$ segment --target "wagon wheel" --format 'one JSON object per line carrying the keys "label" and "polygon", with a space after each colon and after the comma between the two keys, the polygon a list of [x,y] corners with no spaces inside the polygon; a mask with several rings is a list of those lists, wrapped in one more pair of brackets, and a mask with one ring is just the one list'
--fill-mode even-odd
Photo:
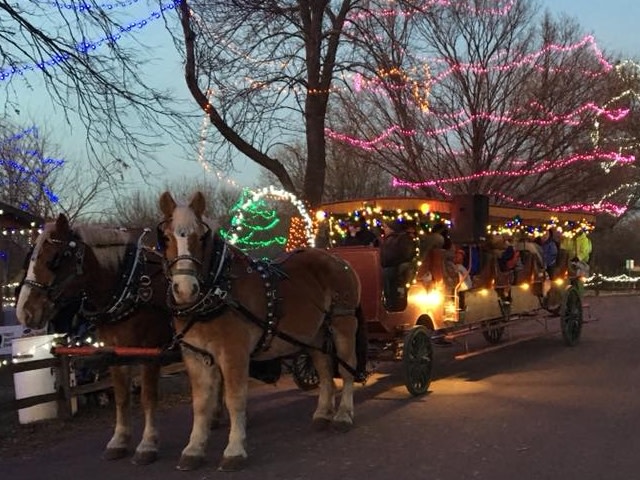
{"label": "wagon wheel", "polygon": [[501,321],[497,320],[484,322],[482,329],[482,334],[486,341],[491,344],[498,344],[502,339],[505,330],[505,326],[500,326]]}
{"label": "wagon wheel", "polygon": [[410,394],[416,396],[421,395],[426,393],[430,384],[433,361],[433,349],[431,343],[429,330],[424,326],[416,326],[406,334],[404,341],[403,354],[402,362],[403,361],[405,377],[405,384]]}
{"label": "wagon wheel", "polygon": [[582,304],[580,296],[576,288],[571,287],[566,293],[561,309],[560,315],[562,335],[564,341],[567,346],[574,346],[578,343],[581,333],[583,319]]}
{"label": "wagon wheel", "polygon": [[301,390],[306,391],[313,390],[319,386],[319,377],[312,360],[311,356],[307,352],[302,352],[296,356],[293,360],[291,369],[294,382]]}

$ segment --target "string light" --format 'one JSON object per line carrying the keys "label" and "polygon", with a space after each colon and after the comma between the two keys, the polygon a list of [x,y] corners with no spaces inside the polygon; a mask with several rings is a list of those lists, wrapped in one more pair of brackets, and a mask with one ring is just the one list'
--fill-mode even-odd
{"label": "string light", "polygon": [[[224,233],[230,244],[242,245],[246,248],[261,248],[274,244],[287,245],[287,238],[280,236],[258,241],[253,238],[253,233],[272,229],[280,221],[275,210],[267,210],[264,201],[266,196],[279,200],[287,201],[297,208],[304,225],[303,231],[295,236],[304,237],[308,246],[315,246],[315,238],[312,220],[303,202],[293,194],[270,185],[257,191],[245,189],[240,200],[231,210],[235,212],[231,220],[231,231]],[[252,216],[257,216],[268,223],[261,225],[251,225],[247,228],[246,216],[248,212]],[[249,229],[249,234],[241,235],[245,229]]]}
{"label": "string light", "polygon": [[577,154],[563,160],[555,161],[546,161],[535,167],[527,169],[515,170],[504,170],[500,171],[492,170],[488,170],[466,175],[454,177],[413,182],[393,178],[392,183],[394,187],[401,187],[414,189],[428,187],[436,185],[466,182],[487,177],[504,177],[515,178],[524,176],[539,175],[549,171],[567,167],[578,162],[586,162],[605,159],[615,159],[617,162],[626,164],[635,162],[635,155],[624,156],[613,152],[597,152],[593,154]]}
{"label": "string light", "polygon": [[316,213],[319,226],[325,224],[328,230],[329,242],[332,247],[339,246],[348,233],[348,224],[353,223],[365,223],[369,230],[374,231],[379,230],[384,223],[391,223],[395,221],[402,222],[414,228],[417,239],[430,231],[435,224],[440,223],[450,226],[450,220],[446,219],[443,213],[430,210],[427,203],[424,208],[405,210],[400,209],[392,210],[386,209],[376,206],[366,205],[362,208],[354,210],[344,214],[322,211]]}
{"label": "string light", "polygon": [[431,75],[428,64],[423,64],[423,72],[424,80],[419,81],[411,79],[404,69],[398,67],[394,67],[386,69],[379,69],[377,73],[377,77],[371,80],[367,80],[360,74],[355,75],[353,84],[356,92],[360,92],[366,88],[374,92],[382,93],[386,94],[387,90],[397,91],[408,90],[413,100],[423,113],[429,111],[429,103],[428,99],[431,87]]}
{"label": "string light", "polygon": [[[615,66],[615,71],[619,78],[624,77],[625,71],[630,69],[634,72],[632,76],[637,77],[640,72],[640,65],[630,60],[626,60]],[[633,89],[628,89],[620,94],[615,96],[605,103],[604,107],[622,100],[628,98],[632,101],[640,99],[640,94]],[[592,140],[594,147],[598,148],[600,145],[601,136],[600,131],[600,121],[598,117],[594,121],[594,130],[592,134]],[[629,150],[637,148],[638,144],[637,139],[633,138],[633,143],[628,138],[620,139],[628,145],[619,146],[620,150]],[[612,167],[616,165],[616,162],[612,162],[608,163],[603,163],[602,167],[605,173],[609,173]]]}
{"label": "string light", "polygon": [[47,1],[38,1],[37,3],[54,6],[61,9],[71,10],[79,12],[87,12],[96,7],[103,10],[112,10],[118,8],[126,8],[139,2],[141,0],[133,0],[119,1],[111,3],[103,3],[95,6],[86,2],[82,2],[78,4],[58,2],[58,1],[49,0]]}
{"label": "string light", "polygon": [[[423,131],[421,134],[427,137],[432,137],[446,134],[460,129],[478,120],[487,120],[493,122],[510,124],[523,127],[540,126],[549,126],[561,123],[572,126],[579,126],[581,122],[578,117],[588,111],[592,111],[613,121],[621,120],[629,113],[629,109],[620,109],[606,110],[590,102],[573,111],[562,115],[551,115],[543,119],[523,120],[513,116],[513,112],[502,115],[498,115],[488,112],[480,112],[471,116],[463,110],[449,114],[437,113],[430,112],[426,114],[440,119],[453,120],[467,117],[454,124]],[[325,132],[329,138],[346,143],[353,147],[358,147],[364,150],[380,149],[379,144],[384,142],[396,132],[405,137],[414,137],[419,132],[414,129],[407,130],[398,125],[393,125],[371,140],[366,140],[340,133],[327,127]]]}
{"label": "string light", "polygon": [[[600,76],[614,68],[598,47],[595,39],[592,35],[588,35],[581,40],[573,44],[568,45],[556,44],[550,44],[539,50],[522,56],[512,61],[488,66],[480,63],[457,63],[451,66],[449,60],[445,59],[425,59],[425,61],[431,64],[432,68],[441,63],[449,68],[433,76],[433,83],[438,83],[450,76],[465,71],[480,75],[485,75],[492,72],[504,72],[516,69],[525,66],[529,66],[540,58],[552,53],[569,53],[586,47],[591,48],[598,62],[603,69],[599,71],[581,71],[581,75],[592,77]],[[494,62],[501,61],[503,56],[507,54],[505,51],[504,55],[498,54],[494,56]],[[573,70],[568,70],[567,73],[578,73]],[[551,69],[552,72],[560,70]],[[545,72],[550,71],[545,68]]]}
{"label": "string light", "polygon": [[[483,8],[475,7],[467,3],[463,4],[457,1],[449,0],[427,0],[417,4],[413,4],[411,10],[395,9],[390,8],[365,11],[359,11],[348,18],[349,23],[372,17],[410,17],[425,12],[434,7],[454,7],[463,8],[468,12],[474,15],[505,16],[513,7],[516,0],[510,0],[503,2],[497,2],[498,6],[491,8]],[[501,7],[500,3],[505,3]]]}
{"label": "string light", "polygon": [[501,192],[490,190],[488,194],[506,201],[511,204],[527,208],[534,208],[547,210],[555,212],[582,212],[594,214],[606,213],[616,217],[623,215],[627,211],[628,207],[624,205],[620,205],[609,202],[600,201],[594,204],[578,203],[556,205],[552,205],[542,202],[530,202],[516,199]]}
{"label": "string light", "polygon": [[486,230],[489,235],[495,235],[519,238],[536,238],[541,236],[551,228],[556,229],[564,238],[573,238],[580,233],[589,233],[593,231],[595,227],[594,223],[584,218],[579,221],[571,221],[569,220],[562,222],[557,217],[551,216],[546,223],[535,225],[530,225],[524,224],[521,217],[517,216],[512,219],[507,221],[501,225],[487,225]]}
{"label": "string light", "polygon": [[[154,21],[161,19],[166,11],[176,8],[183,0],[173,0],[170,4],[161,5],[160,10],[154,10],[146,17],[123,26],[118,27],[115,31],[95,40],[85,40],[74,46],[75,51],[82,54],[86,54],[97,49],[105,44],[110,45],[115,43],[121,39],[123,35],[136,30],[140,30],[146,27]],[[17,75],[23,75],[28,72],[54,67],[71,59],[70,53],[60,53],[52,56],[45,60],[34,63],[11,67],[0,70],[0,81],[8,80]]]}
{"label": "string light", "polygon": [[[29,181],[38,187],[52,203],[58,203],[59,197],[41,179],[48,178],[54,170],[64,165],[64,160],[44,156],[41,151],[32,149],[27,150],[14,147],[9,150],[8,145],[25,139],[31,135],[37,141],[39,134],[37,126],[33,126],[28,128],[7,137],[0,141],[0,146],[4,147],[0,155],[8,156],[12,153],[16,155],[24,155],[37,158],[41,165],[48,167],[47,169],[39,168],[33,169],[19,163],[15,160],[11,159],[0,158],[0,166],[8,167],[14,171],[23,175],[19,180],[12,180],[15,182]],[[29,210],[29,205],[22,206],[25,210]]]}

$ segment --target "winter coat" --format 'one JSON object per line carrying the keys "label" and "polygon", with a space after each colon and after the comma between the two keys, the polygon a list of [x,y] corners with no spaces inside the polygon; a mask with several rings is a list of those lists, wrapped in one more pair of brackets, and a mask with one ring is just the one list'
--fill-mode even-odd
{"label": "winter coat", "polygon": [[416,250],[414,239],[408,232],[392,232],[383,238],[381,246],[381,265],[383,268],[394,267],[413,260]]}

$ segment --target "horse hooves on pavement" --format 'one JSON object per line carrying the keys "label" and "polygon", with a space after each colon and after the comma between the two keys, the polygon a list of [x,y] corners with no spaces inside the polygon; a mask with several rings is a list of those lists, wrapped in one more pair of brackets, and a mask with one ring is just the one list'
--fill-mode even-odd
{"label": "horse hooves on pavement", "polygon": [[328,429],[331,424],[331,420],[326,418],[314,418],[312,421],[312,429],[316,431],[324,431]]}
{"label": "horse hooves on pavement", "polygon": [[340,433],[345,433],[351,430],[353,425],[351,422],[343,421],[336,421],[334,420],[331,424],[332,430],[333,430]]}
{"label": "horse hooves on pavement", "polygon": [[185,471],[195,470],[201,467],[204,463],[204,456],[196,456],[182,455],[177,466],[176,467],[178,470]]}
{"label": "horse hooves on pavement", "polygon": [[246,466],[247,462],[247,457],[239,456],[233,456],[231,457],[223,457],[221,462],[218,468],[219,471],[231,472],[232,471],[238,471],[242,469]]}
{"label": "horse hooves on pavement", "polygon": [[158,451],[143,451],[141,452],[135,452],[131,462],[136,465],[148,465],[156,461],[158,457]]}
{"label": "horse hooves on pavement", "polygon": [[103,460],[111,461],[116,460],[122,459],[129,455],[129,449],[124,447],[119,448],[108,448],[104,451],[102,456]]}

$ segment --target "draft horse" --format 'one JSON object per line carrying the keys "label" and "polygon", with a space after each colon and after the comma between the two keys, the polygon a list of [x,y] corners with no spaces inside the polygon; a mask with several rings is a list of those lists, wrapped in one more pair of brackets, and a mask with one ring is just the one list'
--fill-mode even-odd
{"label": "draft horse", "polygon": [[[108,346],[129,347],[164,347],[169,345],[173,336],[171,313],[166,304],[167,281],[163,273],[162,259],[159,254],[144,247],[141,236],[137,239],[125,231],[88,225],[77,225],[72,228],[66,216],[61,214],[55,222],[47,223],[37,240],[28,263],[26,275],[20,288],[17,303],[17,316],[20,323],[30,328],[40,329],[55,318],[66,306],[75,302],[80,305],[78,314],[94,326],[99,340]],[[102,457],[110,461],[128,456],[132,433],[131,404],[131,365],[118,365],[109,367],[114,389],[116,412],[115,430]],[[146,362],[142,366],[141,401],[144,412],[144,428],[141,441],[137,446],[131,462],[137,464],[149,464],[156,460],[158,449],[158,434],[155,417],[157,408],[160,367],[159,362]]]}
{"label": "draft horse", "polygon": [[[281,358],[306,350],[311,356],[319,377],[319,399],[313,418],[314,427],[321,428],[331,425],[344,432],[352,426],[354,414],[353,393],[354,375],[358,379],[364,370],[365,356],[356,354],[356,339],[363,341],[364,326],[360,312],[360,281],[349,264],[324,250],[309,248],[298,249],[274,261],[260,261],[251,258],[224,240],[203,215],[206,207],[204,195],[196,192],[188,204],[177,204],[169,192],[164,192],[158,201],[164,218],[157,228],[164,243],[165,268],[171,284],[169,302],[174,314],[174,327],[182,348],[183,358],[191,383],[193,407],[193,425],[188,445],[183,449],[178,467],[185,470],[197,468],[203,463],[211,415],[212,376],[209,364],[215,362],[222,374],[225,403],[229,412],[230,432],[219,470],[238,470],[246,464],[246,411],[250,362]],[[335,410],[334,366],[337,362],[343,385],[339,406]]]}

